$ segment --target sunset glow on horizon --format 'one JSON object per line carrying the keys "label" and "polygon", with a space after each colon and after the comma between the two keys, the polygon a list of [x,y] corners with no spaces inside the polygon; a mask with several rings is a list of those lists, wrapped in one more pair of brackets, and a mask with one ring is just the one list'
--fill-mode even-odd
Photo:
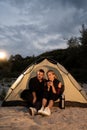
{"label": "sunset glow on horizon", "polygon": [[0,60],[2,61],[3,59],[3,61],[8,59],[8,54],[4,51],[0,51]]}

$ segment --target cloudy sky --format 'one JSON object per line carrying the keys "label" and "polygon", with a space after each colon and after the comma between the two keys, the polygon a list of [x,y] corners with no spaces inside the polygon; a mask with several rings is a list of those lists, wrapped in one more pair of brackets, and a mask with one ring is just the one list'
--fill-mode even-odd
{"label": "cloudy sky", "polygon": [[80,35],[79,30],[81,29],[81,25],[83,24],[87,24],[87,0],[0,0],[0,50],[4,50],[11,55],[21,54],[23,57],[35,55],[38,55],[46,51],[49,51],[55,49],[62,48],[66,48],[67,46],[66,41],[72,36],[78,36]]}

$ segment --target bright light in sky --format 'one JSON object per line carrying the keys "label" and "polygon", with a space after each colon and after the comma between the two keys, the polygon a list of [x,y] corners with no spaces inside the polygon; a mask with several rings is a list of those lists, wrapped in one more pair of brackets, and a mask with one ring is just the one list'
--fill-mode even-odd
{"label": "bright light in sky", "polygon": [[7,53],[4,51],[0,51],[0,60],[6,60],[8,57]]}

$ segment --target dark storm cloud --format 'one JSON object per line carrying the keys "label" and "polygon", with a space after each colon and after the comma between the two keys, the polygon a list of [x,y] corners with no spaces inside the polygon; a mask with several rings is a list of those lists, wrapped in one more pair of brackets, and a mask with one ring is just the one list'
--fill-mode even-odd
{"label": "dark storm cloud", "polygon": [[85,0],[36,0],[0,0],[0,15],[1,19],[0,20],[0,48],[5,49],[11,54],[21,53],[23,56],[32,55],[34,54],[37,55],[43,52],[54,49],[67,47],[66,43],[67,41],[63,39],[68,39],[72,36],[78,36],[79,34],[79,28],[80,30],[82,23],[87,24],[87,8],[86,10],[87,1]]}
{"label": "dark storm cloud", "polygon": [[[32,6],[36,5],[36,9],[41,8],[42,9],[46,9],[47,7],[51,9],[54,8],[56,7],[54,6],[58,7],[58,4],[62,6],[73,6],[77,8],[81,8],[85,9],[87,6],[87,0],[7,0],[8,2],[14,6],[23,8],[27,5],[28,7],[29,5]],[[37,6],[38,4],[38,8]]]}
{"label": "dark storm cloud", "polygon": [[[87,0],[65,0],[65,4],[66,3],[69,3],[77,8],[81,8],[86,9],[87,5]],[[63,1],[64,3],[64,0],[62,0]]]}

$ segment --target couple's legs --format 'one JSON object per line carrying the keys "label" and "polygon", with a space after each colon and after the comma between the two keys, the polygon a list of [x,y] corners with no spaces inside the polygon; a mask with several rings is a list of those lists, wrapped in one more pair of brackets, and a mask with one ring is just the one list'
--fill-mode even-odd
{"label": "couple's legs", "polygon": [[53,100],[49,100],[49,101],[45,98],[43,98],[42,101],[42,106],[40,110],[39,109],[38,113],[43,115],[50,116],[51,114],[51,110],[50,110],[52,107],[54,103],[54,101]]}
{"label": "couple's legs", "polygon": [[43,101],[35,101],[37,102],[33,103],[33,96],[31,92],[29,92],[31,91],[27,89],[23,91],[20,96],[23,100],[27,102],[28,107],[33,107],[37,109],[38,111],[40,109],[42,102]]}
{"label": "couple's legs", "polygon": [[45,91],[43,97],[42,102],[42,106],[47,107],[49,107],[51,109],[54,103],[53,98],[51,92]]}
{"label": "couple's legs", "polygon": [[27,106],[31,106],[33,101],[33,96],[31,92],[27,89],[26,89],[24,90],[23,90],[20,96],[23,100],[27,102]]}
{"label": "couple's legs", "polygon": [[44,97],[42,101],[42,106],[45,107],[47,106],[48,107],[51,109],[53,107],[54,101],[52,100],[47,101],[46,97],[45,99]]}

